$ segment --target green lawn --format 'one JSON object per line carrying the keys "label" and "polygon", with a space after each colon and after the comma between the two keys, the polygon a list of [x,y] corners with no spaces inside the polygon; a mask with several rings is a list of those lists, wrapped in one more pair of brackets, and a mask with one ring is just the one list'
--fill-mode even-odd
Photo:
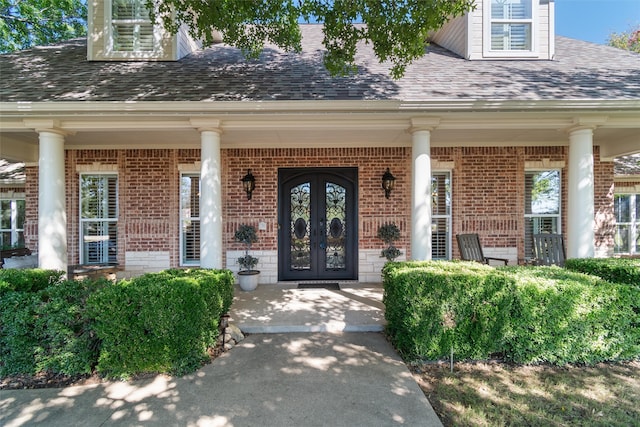
{"label": "green lawn", "polygon": [[500,363],[456,363],[452,374],[448,364],[409,364],[410,369],[445,426],[640,426],[640,361],[615,364],[602,364],[592,367],[513,366]]}

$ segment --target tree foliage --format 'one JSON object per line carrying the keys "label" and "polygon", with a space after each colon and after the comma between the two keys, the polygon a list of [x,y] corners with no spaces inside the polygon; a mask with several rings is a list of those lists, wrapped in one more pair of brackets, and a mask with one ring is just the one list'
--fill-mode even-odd
{"label": "tree foliage", "polygon": [[608,41],[608,45],[621,49],[628,50],[636,53],[640,53],[640,25],[634,29],[633,28],[626,32],[618,33],[612,33],[609,37]]}
{"label": "tree foliage", "polygon": [[230,0],[146,0],[148,8],[152,11],[153,19],[159,17],[167,29],[175,33],[182,24],[186,24],[195,38],[202,40],[206,46],[215,43],[214,29],[222,33],[224,43],[238,47],[249,57],[257,58],[266,43],[274,44],[287,51],[301,51],[300,21],[323,23],[325,53],[324,58],[325,67],[334,75],[345,75],[356,71],[355,57],[359,42],[370,43],[378,59],[382,62],[388,61],[391,65],[390,73],[395,78],[401,77],[409,64],[424,55],[428,33],[439,28],[450,19],[463,14],[474,7],[474,0],[268,0],[252,1]]}
{"label": "tree foliage", "polygon": [[29,48],[36,45],[44,45],[63,40],[86,35],[86,26],[87,10],[86,1],[80,0],[0,0],[0,52],[9,52]]}

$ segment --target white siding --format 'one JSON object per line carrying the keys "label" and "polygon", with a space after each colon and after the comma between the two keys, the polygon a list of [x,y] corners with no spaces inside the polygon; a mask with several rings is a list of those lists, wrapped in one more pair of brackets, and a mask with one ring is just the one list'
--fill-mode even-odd
{"label": "white siding", "polygon": [[[433,42],[459,55],[469,59],[483,59],[483,4],[485,0],[476,0],[476,8],[463,17],[459,17],[450,21],[431,38]],[[553,12],[554,4],[553,0],[539,0],[533,5],[538,7],[537,14],[538,18],[535,30],[539,56],[538,59],[553,59],[553,43],[554,31]]]}
{"label": "white siding", "polygon": [[109,54],[108,49],[108,39],[110,32],[110,25],[105,12],[107,7],[111,6],[111,0],[88,0],[88,39],[87,56],[88,60],[141,61],[139,60],[162,61],[172,61],[178,59],[177,43],[174,43],[173,37],[165,31],[161,31],[161,44],[159,48],[156,52],[142,52],[127,54],[120,53],[116,55]]}
{"label": "white siding", "polygon": [[467,57],[467,15],[453,19],[445,24],[442,28],[435,33],[431,39],[435,43],[463,57]]}
{"label": "white siding", "polygon": [[201,48],[201,43],[196,42],[189,34],[186,26],[182,26],[179,31],[177,35],[177,60]]}

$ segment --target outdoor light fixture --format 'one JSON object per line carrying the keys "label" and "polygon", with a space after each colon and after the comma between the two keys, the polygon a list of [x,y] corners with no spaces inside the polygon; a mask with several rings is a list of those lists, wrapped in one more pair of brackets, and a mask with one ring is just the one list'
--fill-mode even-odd
{"label": "outdoor light fixture", "polygon": [[385,192],[385,196],[388,200],[390,198],[390,194],[391,192],[394,188],[396,178],[391,174],[389,168],[387,168],[385,173],[383,174],[382,179],[382,188],[383,188]]}
{"label": "outdoor light fixture", "polygon": [[255,178],[252,174],[250,169],[248,169],[246,175],[241,179],[244,191],[247,193],[247,199],[250,200],[252,196],[252,193],[255,188]]}

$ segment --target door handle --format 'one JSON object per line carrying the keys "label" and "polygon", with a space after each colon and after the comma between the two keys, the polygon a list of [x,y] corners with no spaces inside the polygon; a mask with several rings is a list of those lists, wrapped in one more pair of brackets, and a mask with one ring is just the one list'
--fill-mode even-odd
{"label": "door handle", "polygon": [[320,249],[326,249],[326,232],[325,228],[324,219],[319,219],[319,223],[320,243],[319,244]]}

